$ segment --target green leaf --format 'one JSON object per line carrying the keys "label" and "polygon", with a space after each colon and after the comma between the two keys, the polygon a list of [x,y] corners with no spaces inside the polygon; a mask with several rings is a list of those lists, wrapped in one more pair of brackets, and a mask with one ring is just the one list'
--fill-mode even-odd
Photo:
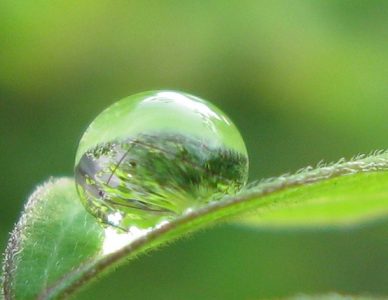
{"label": "green leaf", "polygon": [[[124,235],[119,236],[111,230],[103,230],[81,205],[75,191],[74,182],[70,179],[52,180],[32,195],[21,218],[12,233],[6,252],[3,270],[3,289],[6,299],[51,299],[71,294],[91,280],[124,261],[161,244],[183,236],[188,233],[223,220],[243,214],[240,220],[248,224],[272,226],[285,225],[311,225],[322,224],[329,226],[369,219],[388,213],[388,172],[381,172],[388,170],[388,152],[365,157],[359,157],[349,162],[342,161],[335,164],[305,169],[293,175],[287,175],[253,184],[237,195],[189,212],[169,222],[160,225],[135,237]],[[125,244],[113,248],[116,242],[124,242]]]}
{"label": "green leaf", "polygon": [[260,208],[236,219],[241,223],[249,225],[272,226],[298,226],[307,225],[332,226],[352,224],[361,220],[375,219],[388,214],[388,194],[386,190],[388,186],[388,173],[365,173],[363,174],[355,174],[351,176],[344,176],[321,182],[312,185],[300,186],[289,189],[281,193],[272,194],[264,198]]}
{"label": "green leaf", "polygon": [[20,219],[12,233],[7,247],[3,270],[4,275],[3,286],[4,294],[6,299],[32,299],[50,289],[50,284],[63,276],[69,276],[74,267],[88,260],[94,259],[98,255],[103,236],[102,230],[91,216],[87,214],[77,199],[73,179],[62,178],[64,179],[51,180],[36,190],[31,196],[27,203]]}
{"label": "green leaf", "polygon": [[[363,220],[374,219],[388,214],[388,197],[385,191],[388,180],[385,174],[376,173],[372,172],[386,170],[386,164],[387,152],[366,157],[362,155],[348,162],[342,160],[334,164],[320,166],[314,169],[310,167],[301,170],[293,175],[285,175],[265,181],[257,185],[259,189],[266,184],[280,186],[283,181],[286,188],[280,193],[271,193],[262,199],[259,210],[254,210],[235,219],[240,223],[249,225],[272,226],[297,226],[314,225],[325,226],[348,225]],[[249,190],[254,193],[255,187]],[[307,184],[314,181],[316,184]]]}

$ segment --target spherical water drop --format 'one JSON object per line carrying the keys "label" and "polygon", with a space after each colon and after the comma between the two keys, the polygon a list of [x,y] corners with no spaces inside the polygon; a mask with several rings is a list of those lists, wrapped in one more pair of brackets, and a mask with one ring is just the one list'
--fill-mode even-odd
{"label": "spherical water drop", "polygon": [[140,228],[148,228],[173,218],[190,209],[195,209],[209,202],[218,200],[228,194],[234,194],[246,184],[248,173],[248,157],[244,143],[237,129],[227,116],[211,104],[192,95],[173,91],[151,91],[128,97],[114,104],[101,113],[91,124],[81,139],[77,153],[75,172],[77,190],[85,208],[102,223],[127,231],[133,226]]}

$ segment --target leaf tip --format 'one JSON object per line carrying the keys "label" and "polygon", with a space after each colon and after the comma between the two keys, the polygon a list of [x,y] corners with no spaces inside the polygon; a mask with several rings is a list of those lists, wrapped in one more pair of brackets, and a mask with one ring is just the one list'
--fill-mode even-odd
{"label": "leaf tip", "polygon": [[31,194],[26,203],[19,219],[15,225],[14,229],[10,232],[10,236],[3,256],[1,283],[1,290],[0,295],[5,299],[13,299],[13,278],[17,268],[19,258],[23,248],[22,244],[25,237],[24,233],[27,227],[31,225],[33,218],[31,218],[40,208],[40,203],[42,199],[44,199],[47,192],[54,185],[58,185],[63,186],[68,184],[72,180],[69,178],[54,178],[52,177],[44,183],[37,187],[35,191]]}

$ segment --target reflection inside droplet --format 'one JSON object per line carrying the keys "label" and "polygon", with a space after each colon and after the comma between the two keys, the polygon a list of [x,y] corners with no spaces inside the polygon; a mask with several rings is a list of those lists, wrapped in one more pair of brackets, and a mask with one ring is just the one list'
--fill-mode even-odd
{"label": "reflection inside droplet", "polygon": [[248,157],[244,142],[237,129],[225,114],[210,103],[189,94],[172,91],[151,91],[126,98],[113,105],[98,116],[85,133],[79,145],[76,158],[75,175],[77,191],[84,206],[104,226],[113,226],[119,231],[123,231],[124,237],[116,235],[119,240],[128,240],[127,232],[134,228],[151,228],[210,203],[221,199],[226,195],[234,195],[247,183],[248,169]]}

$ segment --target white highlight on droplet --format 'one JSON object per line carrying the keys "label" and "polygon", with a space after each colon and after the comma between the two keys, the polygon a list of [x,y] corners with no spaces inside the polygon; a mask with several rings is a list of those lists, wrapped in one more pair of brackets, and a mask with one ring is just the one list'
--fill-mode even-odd
{"label": "white highlight on droplet", "polygon": [[[172,91],[161,91],[156,94],[156,97],[150,97],[143,102],[159,101],[160,98],[166,99],[170,102],[174,102],[179,105],[186,107],[190,110],[195,111],[209,118],[214,118],[218,120],[222,119],[220,115],[215,112],[211,109],[205,104],[204,104],[200,98],[193,96],[189,97],[180,93]],[[191,98],[195,99],[196,101],[192,100]]]}
{"label": "white highlight on droplet", "polygon": [[142,237],[150,231],[150,229],[142,229],[135,226],[131,226],[128,231],[123,233],[118,231],[114,227],[106,228],[104,232],[105,235],[102,250],[103,256],[114,252],[124,247],[132,242],[137,239]]}

